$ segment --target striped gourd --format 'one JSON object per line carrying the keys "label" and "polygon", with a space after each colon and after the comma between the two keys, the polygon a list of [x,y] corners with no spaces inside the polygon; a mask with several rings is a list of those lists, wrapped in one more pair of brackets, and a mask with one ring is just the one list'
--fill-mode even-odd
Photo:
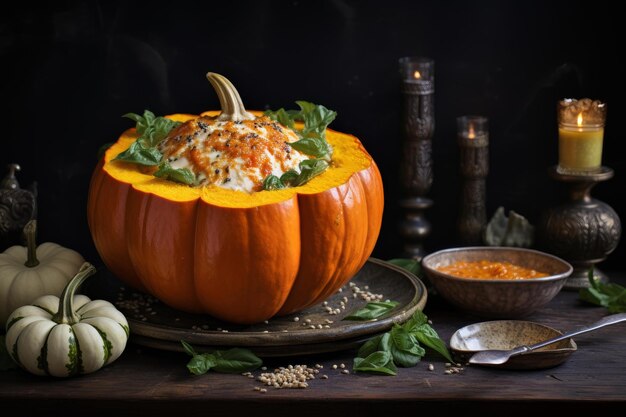
{"label": "striped gourd", "polygon": [[27,371],[37,375],[48,375],[63,377],[94,372],[117,359],[125,348],[128,338],[128,324],[125,316],[106,300],[90,300],[86,295],[74,295],[77,289],[87,277],[95,273],[95,268],[90,264],[85,262],[63,291],[60,298],[52,295],[46,295],[37,299],[30,305],[19,307],[10,315],[7,323],[6,346],[14,361]]}

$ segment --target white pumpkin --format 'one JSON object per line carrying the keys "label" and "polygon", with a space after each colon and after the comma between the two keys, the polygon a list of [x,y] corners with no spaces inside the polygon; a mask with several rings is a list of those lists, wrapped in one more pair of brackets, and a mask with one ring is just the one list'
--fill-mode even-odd
{"label": "white pumpkin", "polygon": [[127,343],[129,330],[126,317],[109,302],[105,300],[91,300],[85,295],[74,295],[77,289],[87,277],[95,273],[95,268],[86,261],[78,272],[66,286],[60,298],[52,295],[46,295],[35,300],[32,305],[23,306],[15,310],[10,316],[7,323],[6,348],[15,362],[27,371],[37,375],[50,375],[60,377],[91,373],[116,360],[123,352]]}
{"label": "white pumpkin", "polygon": [[60,295],[63,289],[69,281],[76,273],[84,260],[82,256],[75,251],[50,242],[43,243],[37,247],[35,242],[36,226],[36,220],[31,220],[24,228],[27,240],[27,247],[19,246],[13,246],[0,253],[0,323],[5,323],[10,313],[18,307],[32,303],[37,298],[44,295]]}

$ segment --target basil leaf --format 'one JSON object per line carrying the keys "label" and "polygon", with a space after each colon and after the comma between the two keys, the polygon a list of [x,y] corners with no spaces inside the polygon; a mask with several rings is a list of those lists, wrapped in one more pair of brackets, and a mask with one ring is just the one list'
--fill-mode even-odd
{"label": "basil leaf", "polygon": [[288,113],[284,108],[282,108],[275,112],[267,111],[264,113],[271,118],[277,121],[283,125],[295,130],[295,124],[293,116]]}
{"label": "basil leaf", "polygon": [[212,369],[217,372],[228,373],[236,373],[255,369],[262,365],[262,360],[247,349],[235,348],[223,351],[218,350],[208,353],[198,354],[192,346],[185,341],[181,340],[185,352],[192,356],[192,359],[188,362],[187,367],[192,374],[200,375],[205,373]]}
{"label": "basil leaf", "polygon": [[385,315],[398,305],[400,303],[393,301],[388,302],[370,302],[366,304],[366,306],[348,315],[344,320],[355,320],[359,321],[368,320],[374,319]]}
{"label": "basil leaf", "polygon": [[425,354],[425,350],[420,346],[414,335],[406,331],[402,326],[395,325],[390,332],[390,350],[395,364],[404,367],[413,367],[418,363]]}
{"label": "basil leaf", "polygon": [[626,312],[626,288],[618,284],[610,283],[604,284],[595,279],[594,275],[593,268],[589,269],[588,276],[590,287],[579,290],[579,298],[580,300],[607,308],[610,313],[615,313]]}
{"label": "basil leaf", "polygon": [[386,262],[399,266],[414,274],[415,275],[419,275],[421,268],[421,262],[415,259],[394,258],[396,259],[391,259]]}
{"label": "basil leaf", "polygon": [[336,117],[337,113],[321,105],[317,105],[304,101],[296,101],[301,110],[301,116],[304,123],[304,128],[301,133],[303,137],[308,137],[312,132],[321,138],[325,140],[325,131],[327,127]]}
{"label": "basil leaf", "polygon": [[324,172],[329,166],[327,162],[319,159],[313,160],[307,160],[303,161],[299,164],[300,172],[297,178],[293,182],[294,186],[299,186],[304,184],[308,182],[313,178]]}
{"label": "basil leaf", "polygon": [[[285,110],[281,108],[277,111],[268,110],[264,113],[271,118],[292,129],[299,136],[300,140],[295,142],[290,143],[290,146],[308,155],[329,160],[332,150],[326,141],[325,136],[326,128],[336,117],[337,113],[323,106],[304,101],[296,101],[301,110]],[[298,129],[294,126],[296,121],[303,122],[304,126],[302,129]]]}
{"label": "basil leaf", "polygon": [[324,139],[320,138],[304,138],[297,141],[289,143],[289,146],[305,154],[313,156],[317,158],[321,158],[325,157],[330,154],[331,149],[328,143]]}
{"label": "basil leaf", "polygon": [[385,334],[377,336],[369,340],[362,345],[359,349],[357,353],[357,357],[364,358],[379,350],[384,350],[386,349],[379,348],[381,340],[386,336],[388,340],[389,335],[390,334],[386,333]]}
{"label": "basil leaf", "polygon": [[188,362],[187,367],[190,372],[195,375],[201,375],[207,372],[216,365],[216,360],[213,354],[204,354],[193,356],[191,360]]}
{"label": "basil leaf", "polygon": [[279,178],[274,175],[269,175],[264,179],[262,188],[265,190],[272,190],[284,188],[288,186],[292,187],[304,185],[306,183],[316,176],[322,173],[329,166],[327,162],[323,160],[313,159],[311,160],[304,160],[299,165],[300,173],[294,170],[287,171]]}
{"label": "basil leaf", "polygon": [[1,334],[0,339],[0,371],[3,371],[17,368],[17,364],[14,362],[6,348],[5,336]]}
{"label": "basil leaf", "polygon": [[421,310],[416,310],[411,317],[411,318],[404,323],[403,326],[408,332],[413,332],[417,330],[421,326],[428,323],[427,317]]}
{"label": "basil leaf", "polygon": [[144,110],[143,116],[133,113],[128,113],[122,116],[123,117],[128,118],[136,122],[136,128],[138,135],[142,136],[148,127],[152,125],[156,117],[152,112],[148,110]]}
{"label": "basil leaf", "polygon": [[176,182],[185,184],[190,185],[194,184],[196,179],[194,174],[190,170],[186,168],[174,169],[168,162],[164,162],[159,165],[159,168],[153,175],[156,177],[165,179]]}
{"label": "basil leaf", "polygon": [[428,324],[424,324],[415,329],[411,333],[419,342],[433,350],[437,352],[446,359],[450,362],[454,362],[445,344],[439,337],[435,330]]}
{"label": "basil leaf", "polygon": [[115,160],[117,160],[149,166],[154,166],[159,164],[163,157],[156,147],[163,139],[165,139],[172,129],[182,123],[162,117],[156,117],[150,110],[145,110],[143,116],[133,113],[128,113],[123,116],[136,122],[136,129],[139,136],[135,142],[125,151],[116,156]]}
{"label": "basil leaf", "polygon": [[229,373],[236,373],[254,370],[262,365],[262,360],[249,350],[240,348],[233,348],[226,351],[215,351],[214,353],[216,361],[213,368],[216,372]]}
{"label": "basil leaf", "polygon": [[155,147],[163,140],[167,137],[171,130],[181,124],[181,123],[163,117],[159,117],[154,120],[153,124],[147,127],[145,131],[142,135],[142,139],[146,141],[151,147]]}
{"label": "basil leaf", "polygon": [[130,145],[128,149],[122,152],[115,157],[114,160],[124,161],[147,166],[154,166],[159,164],[162,158],[162,154],[155,148],[151,148],[145,147],[140,141],[135,141]]}
{"label": "basil leaf", "polygon": [[197,354],[192,346],[183,340],[181,340],[181,343],[186,353],[187,353],[192,357],[197,355]]}
{"label": "basil leaf", "polygon": [[298,172],[292,169],[287,171],[281,175],[280,180],[283,184],[287,184],[290,185],[296,182],[298,178],[299,174]]}
{"label": "basil leaf", "polygon": [[272,190],[281,189],[285,188],[285,185],[277,176],[269,174],[264,180],[262,185],[262,189],[265,190]]}
{"label": "basil leaf", "polygon": [[377,373],[387,375],[396,375],[397,369],[393,361],[391,353],[387,351],[378,351],[369,355],[365,358],[354,358],[353,367],[354,372],[355,371]]}

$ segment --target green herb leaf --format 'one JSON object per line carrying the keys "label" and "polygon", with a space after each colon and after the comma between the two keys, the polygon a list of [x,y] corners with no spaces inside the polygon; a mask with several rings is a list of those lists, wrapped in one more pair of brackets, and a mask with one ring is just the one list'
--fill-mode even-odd
{"label": "green herb leaf", "polygon": [[364,358],[379,350],[386,350],[379,347],[382,339],[386,336],[388,340],[389,335],[390,334],[386,333],[385,334],[377,336],[369,340],[362,345],[359,349],[357,353],[357,357]]}
{"label": "green herb leaf", "polygon": [[626,288],[618,284],[612,283],[603,284],[596,279],[594,275],[593,268],[589,269],[588,276],[590,287],[579,290],[579,299],[583,301],[607,308],[610,313],[617,313],[626,312]]}
{"label": "green herb leaf", "polygon": [[415,331],[411,333],[419,342],[438,353],[450,362],[454,362],[447,348],[445,343],[441,340],[433,328],[428,324],[424,324]]}
{"label": "green herb leaf", "polygon": [[248,349],[237,348],[233,348],[226,351],[215,351],[214,353],[216,361],[215,365],[213,369],[217,372],[228,373],[239,373],[256,369],[262,365],[262,360],[255,355]]}
{"label": "green herb leaf", "polygon": [[[327,126],[336,118],[337,113],[323,106],[304,101],[296,101],[301,110],[291,110],[287,111],[281,108],[277,111],[273,111],[269,110],[265,112],[267,116],[292,129],[300,138],[300,140],[289,144],[295,149],[306,154],[325,159],[330,160],[331,148],[325,140],[325,134]],[[294,126],[296,121],[303,122],[305,127],[298,129]]]}
{"label": "green herb leaf", "polygon": [[192,374],[199,375],[203,374],[212,369],[217,372],[226,373],[236,373],[253,370],[262,365],[262,360],[247,349],[235,348],[223,351],[218,350],[208,353],[198,354],[192,346],[181,339],[181,343],[186,353],[193,357],[188,363],[187,367]]}
{"label": "green herb leaf", "polygon": [[301,110],[299,116],[304,123],[304,127],[300,134],[304,137],[314,137],[316,136],[325,139],[325,131],[327,127],[336,117],[337,113],[321,105],[316,105],[312,103],[304,101],[296,101]]}
{"label": "green herb leaf", "polygon": [[113,159],[116,160],[148,166],[155,166],[159,164],[162,158],[162,154],[154,147],[145,147],[140,141],[135,141],[130,145],[128,149],[122,152]]}
{"label": "green herb leaf", "polygon": [[144,110],[143,116],[133,113],[128,113],[122,116],[123,117],[128,118],[136,122],[136,127],[137,133],[142,137],[147,128],[153,124],[156,117],[153,112],[148,110]]}
{"label": "green herb leaf", "polygon": [[281,189],[285,188],[285,184],[281,181],[281,179],[274,175],[269,174],[264,180],[262,186],[263,190],[274,190]]}
{"label": "green herb leaf", "polygon": [[420,346],[414,334],[410,333],[400,326],[394,325],[390,333],[390,350],[395,364],[404,367],[413,367],[418,363],[425,354],[425,350]]}
{"label": "green herb leaf", "polygon": [[421,262],[415,259],[395,258],[387,261],[392,264],[396,265],[407,270],[415,275],[419,275],[421,268]]}
{"label": "green herb leaf", "polygon": [[136,129],[139,136],[135,142],[125,151],[116,156],[115,160],[117,160],[149,166],[156,166],[162,161],[162,155],[156,147],[163,139],[165,139],[172,129],[182,123],[162,117],[156,117],[150,110],[145,110],[143,116],[133,113],[128,113],[123,116],[136,122]]}
{"label": "green herb leaf", "polygon": [[192,357],[197,355],[197,354],[193,347],[189,344],[183,340],[181,340],[181,343],[186,353],[187,353]]}
{"label": "green herb leaf", "polygon": [[397,375],[397,369],[393,361],[391,353],[388,351],[378,351],[369,355],[365,358],[354,358],[353,367],[354,372],[355,371],[377,373],[387,375]]}
{"label": "green herb leaf", "polygon": [[300,172],[293,170],[287,171],[279,178],[274,175],[268,175],[263,182],[263,190],[274,190],[289,187],[301,186],[323,172],[328,168],[328,163],[323,160],[314,159],[312,160],[304,160],[299,164]]}
{"label": "green herb leaf", "polygon": [[208,371],[215,366],[216,362],[214,355],[206,353],[208,354],[204,354],[193,356],[187,365],[188,370],[195,375],[200,375],[204,374]]}
{"label": "green herb leaf", "polygon": [[190,185],[194,184],[196,180],[195,176],[189,169],[185,168],[176,169],[172,167],[168,162],[164,162],[159,165],[159,168],[153,175],[156,177],[165,179],[176,182],[185,184]]}
{"label": "green herb leaf", "polygon": [[[329,166],[326,161],[317,159],[307,160],[300,162],[299,166],[300,170],[298,177],[294,180],[292,182],[294,186],[299,186],[304,184],[308,182],[313,178],[325,171]],[[289,171],[281,176],[281,180],[284,181],[288,178],[283,178],[285,174],[289,174]]]}
{"label": "green herb leaf", "polygon": [[323,158],[327,157],[330,153],[331,148],[329,144],[324,139],[317,137],[307,137],[294,142],[290,142],[289,146],[305,154],[313,156],[317,158]]}
{"label": "green herb leaf", "polygon": [[14,362],[6,348],[5,336],[1,334],[0,339],[0,371],[3,371],[17,368],[17,364]]}
{"label": "green herb leaf", "polygon": [[385,315],[398,305],[400,303],[393,301],[387,302],[371,302],[367,303],[364,307],[350,314],[343,319],[345,320],[354,320],[361,321],[374,319]]}

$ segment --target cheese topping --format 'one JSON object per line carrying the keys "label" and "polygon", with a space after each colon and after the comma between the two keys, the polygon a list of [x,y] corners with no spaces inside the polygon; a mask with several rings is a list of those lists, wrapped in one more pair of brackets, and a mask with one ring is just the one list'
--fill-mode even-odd
{"label": "cheese topping", "polygon": [[174,169],[186,168],[195,174],[198,186],[214,185],[229,189],[250,192],[261,191],[264,178],[271,174],[279,177],[284,173],[292,169],[298,170],[299,163],[311,157],[292,148],[287,144],[298,140],[298,136],[291,130],[265,116],[239,122],[227,121],[217,121],[215,117],[203,116],[186,122],[175,128],[159,146],[159,150]]}

